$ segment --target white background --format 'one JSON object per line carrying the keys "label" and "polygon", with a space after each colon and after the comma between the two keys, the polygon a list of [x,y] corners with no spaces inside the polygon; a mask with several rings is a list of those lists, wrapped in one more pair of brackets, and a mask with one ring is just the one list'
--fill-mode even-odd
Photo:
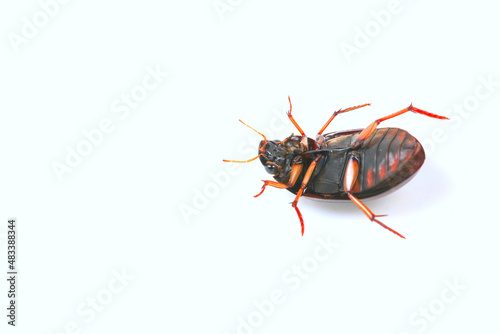
{"label": "white background", "polygon": [[[500,273],[498,267],[500,222],[497,209],[500,88],[499,8],[484,0],[464,5],[455,1],[401,0],[389,16],[383,14],[393,7],[389,1],[229,1],[231,10],[219,15],[211,1],[95,1],[60,3],[45,23],[37,0],[1,3],[0,122],[0,222],[1,261],[6,265],[6,224],[10,216],[18,219],[18,333],[411,333],[444,333],[499,332]],[[271,137],[282,139],[295,130],[291,124],[276,120],[276,109],[284,115],[291,95],[295,119],[312,138],[334,110],[369,102],[373,105],[338,117],[328,130],[356,129],[410,104],[453,119],[446,122],[411,113],[388,121],[384,125],[404,128],[417,137],[427,148],[427,160],[417,176],[405,187],[388,196],[367,203],[376,214],[390,214],[381,220],[407,237],[406,241],[370,222],[353,204],[316,202],[303,198],[298,202],[305,219],[305,234],[302,238],[298,218],[289,204],[294,196],[285,190],[269,189],[259,198],[253,199],[267,175],[258,161],[240,166],[237,173],[216,186],[210,175],[225,173],[228,167],[221,159],[247,159],[255,156],[259,136],[236,121],[240,118]],[[86,140],[83,132],[97,128],[103,119],[111,119],[114,127],[81,163],[58,179],[52,164],[65,163],[68,152]],[[122,120],[112,105],[141,85],[150,67],[170,74]],[[33,15],[46,25],[15,47],[12,35],[22,36],[26,20],[33,22]],[[284,293],[283,301],[262,315],[254,304],[268,298],[275,289]],[[319,263],[312,257],[319,246],[318,239],[338,242],[338,248]],[[2,334],[6,327],[7,286],[5,279],[0,285]],[[302,280],[290,272],[293,265],[304,265],[310,274]],[[125,287],[113,279],[118,271],[130,276]],[[341,48],[349,43],[358,52],[347,57]],[[205,203],[196,196],[210,187],[212,193]],[[447,281],[461,286],[456,295],[447,288]],[[94,311],[86,304],[95,297],[100,311]],[[369,36],[364,39],[359,32],[368,29]],[[301,282],[298,290],[288,279]],[[427,319],[418,312],[430,312]],[[484,86],[488,78],[494,85]]]}

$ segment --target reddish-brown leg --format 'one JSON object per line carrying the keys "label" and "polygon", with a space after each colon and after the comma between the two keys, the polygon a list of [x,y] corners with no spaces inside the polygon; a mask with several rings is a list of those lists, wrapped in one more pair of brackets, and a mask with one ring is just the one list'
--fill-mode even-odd
{"label": "reddish-brown leg", "polygon": [[298,124],[294,119],[292,115],[292,106],[290,97],[288,96],[289,103],[290,105],[290,109],[287,113],[287,115],[290,120],[294,125],[302,136],[305,136],[305,134],[304,132]]}
{"label": "reddish-brown leg", "polygon": [[361,145],[375,130],[379,124],[383,121],[390,119],[410,111],[428,116],[429,117],[440,119],[449,119],[448,117],[437,115],[417,108],[410,105],[410,106],[399,111],[384,117],[376,120],[369,125],[359,134],[357,139],[353,142],[352,146],[357,147]]}
{"label": "reddish-brown leg", "polygon": [[382,223],[382,222],[375,218],[385,216],[387,215],[376,215],[363,203],[351,193],[351,190],[356,181],[358,174],[359,169],[359,165],[357,160],[354,156],[350,156],[344,177],[344,188],[349,197],[365,214],[370,220],[375,222],[402,238],[406,238],[396,231]]}
{"label": "reddish-brown leg", "polygon": [[304,176],[301,187],[297,193],[295,199],[292,203],[292,207],[294,207],[297,213],[300,220],[301,226],[301,230],[302,236],[304,233],[304,223],[301,212],[300,211],[297,206],[298,201],[307,185],[312,174],[317,163],[322,157],[323,156],[319,155],[313,161],[308,168]]}
{"label": "reddish-brown leg", "polygon": [[301,163],[297,163],[292,166],[289,180],[286,184],[284,183],[274,182],[276,181],[263,180],[264,184],[259,194],[258,194],[253,197],[257,197],[260,196],[268,185],[277,188],[281,189],[285,189],[294,186],[296,181],[302,170],[303,166]]}
{"label": "reddish-brown leg", "polygon": [[357,109],[363,107],[370,105],[370,103],[365,103],[367,104],[359,105],[357,106],[339,110],[334,112],[332,116],[330,118],[320,130],[317,135],[321,135],[328,126],[337,115],[343,113]]}
{"label": "reddish-brown leg", "polygon": [[264,184],[262,187],[261,191],[256,195],[254,195],[255,198],[261,195],[264,191],[266,187],[266,186],[270,186],[281,189],[285,189],[289,187],[288,184],[281,183],[273,181],[267,180],[263,180]]}

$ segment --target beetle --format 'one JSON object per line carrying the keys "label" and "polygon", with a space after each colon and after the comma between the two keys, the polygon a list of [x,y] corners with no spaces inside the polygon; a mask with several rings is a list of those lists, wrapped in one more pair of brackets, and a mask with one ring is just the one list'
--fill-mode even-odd
{"label": "beetle", "polygon": [[419,141],[405,130],[397,128],[377,128],[380,123],[410,111],[416,113],[439,119],[448,119],[447,117],[434,114],[415,107],[411,104],[406,108],[376,120],[363,129],[348,130],[322,134],[337,115],[370,105],[369,103],[335,111],[318,133],[315,139],[307,137],[292,115],[292,103],[288,96],[290,107],[287,116],[300,134],[290,136],[281,141],[277,140],[268,140],[264,135],[240,120],[245,125],[262,136],[256,157],[244,161],[234,160],[222,160],[226,162],[246,163],[259,158],[265,169],[276,180],[263,180],[262,191],[253,197],[261,196],[267,186],[288,190],[296,195],[292,205],[300,219],[302,236],[304,232],[304,221],[297,204],[301,196],[337,201],[352,201],[368,218],[402,238],[406,237],[376,219],[385,215],[375,215],[361,200],[387,194],[401,187],[413,178],[425,160],[425,152]]}

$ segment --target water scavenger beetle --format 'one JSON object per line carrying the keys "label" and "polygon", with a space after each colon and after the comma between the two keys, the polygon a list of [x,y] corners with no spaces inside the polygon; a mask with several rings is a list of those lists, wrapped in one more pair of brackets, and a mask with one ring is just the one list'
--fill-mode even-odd
{"label": "water scavenger beetle", "polygon": [[292,205],[300,218],[302,236],[304,232],[304,224],[301,212],[297,207],[298,199],[302,196],[320,199],[343,201],[349,200],[355,203],[368,218],[404,239],[404,236],[376,219],[384,215],[376,215],[360,200],[392,192],[405,184],[414,176],[425,160],[424,150],[419,141],[405,130],[397,128],[376,128],[380,123],[410,111],[439,119],[449,119],[411,106],[376,120],[363,129],[340,131],[324,134],[322,133],[337,115],[370,105],[369,103],[336,111],[319,131],[315,140],[308,138],[292,116],[292,104],[289,96],[290,108],[288,117],[300,134],[290,136],[281,141],[268,139],[262,134],[240,120],[245,125],[265,138],[260,142],[257,156],[244,161],[230,160],[222,160],[226,162],[243,163],[250,162],[259,158],[265,169],[276,181],[266,180],[259,194],[253,197],[259,197],[267,186],[288,190],[296,195]]}

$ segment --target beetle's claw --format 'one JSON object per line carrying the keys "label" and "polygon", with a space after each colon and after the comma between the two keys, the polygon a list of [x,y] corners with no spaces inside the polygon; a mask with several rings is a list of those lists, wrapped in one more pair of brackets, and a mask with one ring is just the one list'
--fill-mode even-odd
{"label": "beetle's claw", "polygon": [[371,220],[377,223],[388,230],[392,232],[400,237],[404,239],[406,239],[405,237],[398,232],[389,227],[381,222],[377,219],[374,217],[388,216],[386,215],[373,215],[372,219]]}
{"label": "beetle's claw", "polygon": [[294,207],[296,211],[300,221],[301,227],[301,234],[303,237],[304,233],[304,223],[302,215],[300,211],[297,206],[297,202],[295,201],[290,203],[292,204],[292,207]]}

